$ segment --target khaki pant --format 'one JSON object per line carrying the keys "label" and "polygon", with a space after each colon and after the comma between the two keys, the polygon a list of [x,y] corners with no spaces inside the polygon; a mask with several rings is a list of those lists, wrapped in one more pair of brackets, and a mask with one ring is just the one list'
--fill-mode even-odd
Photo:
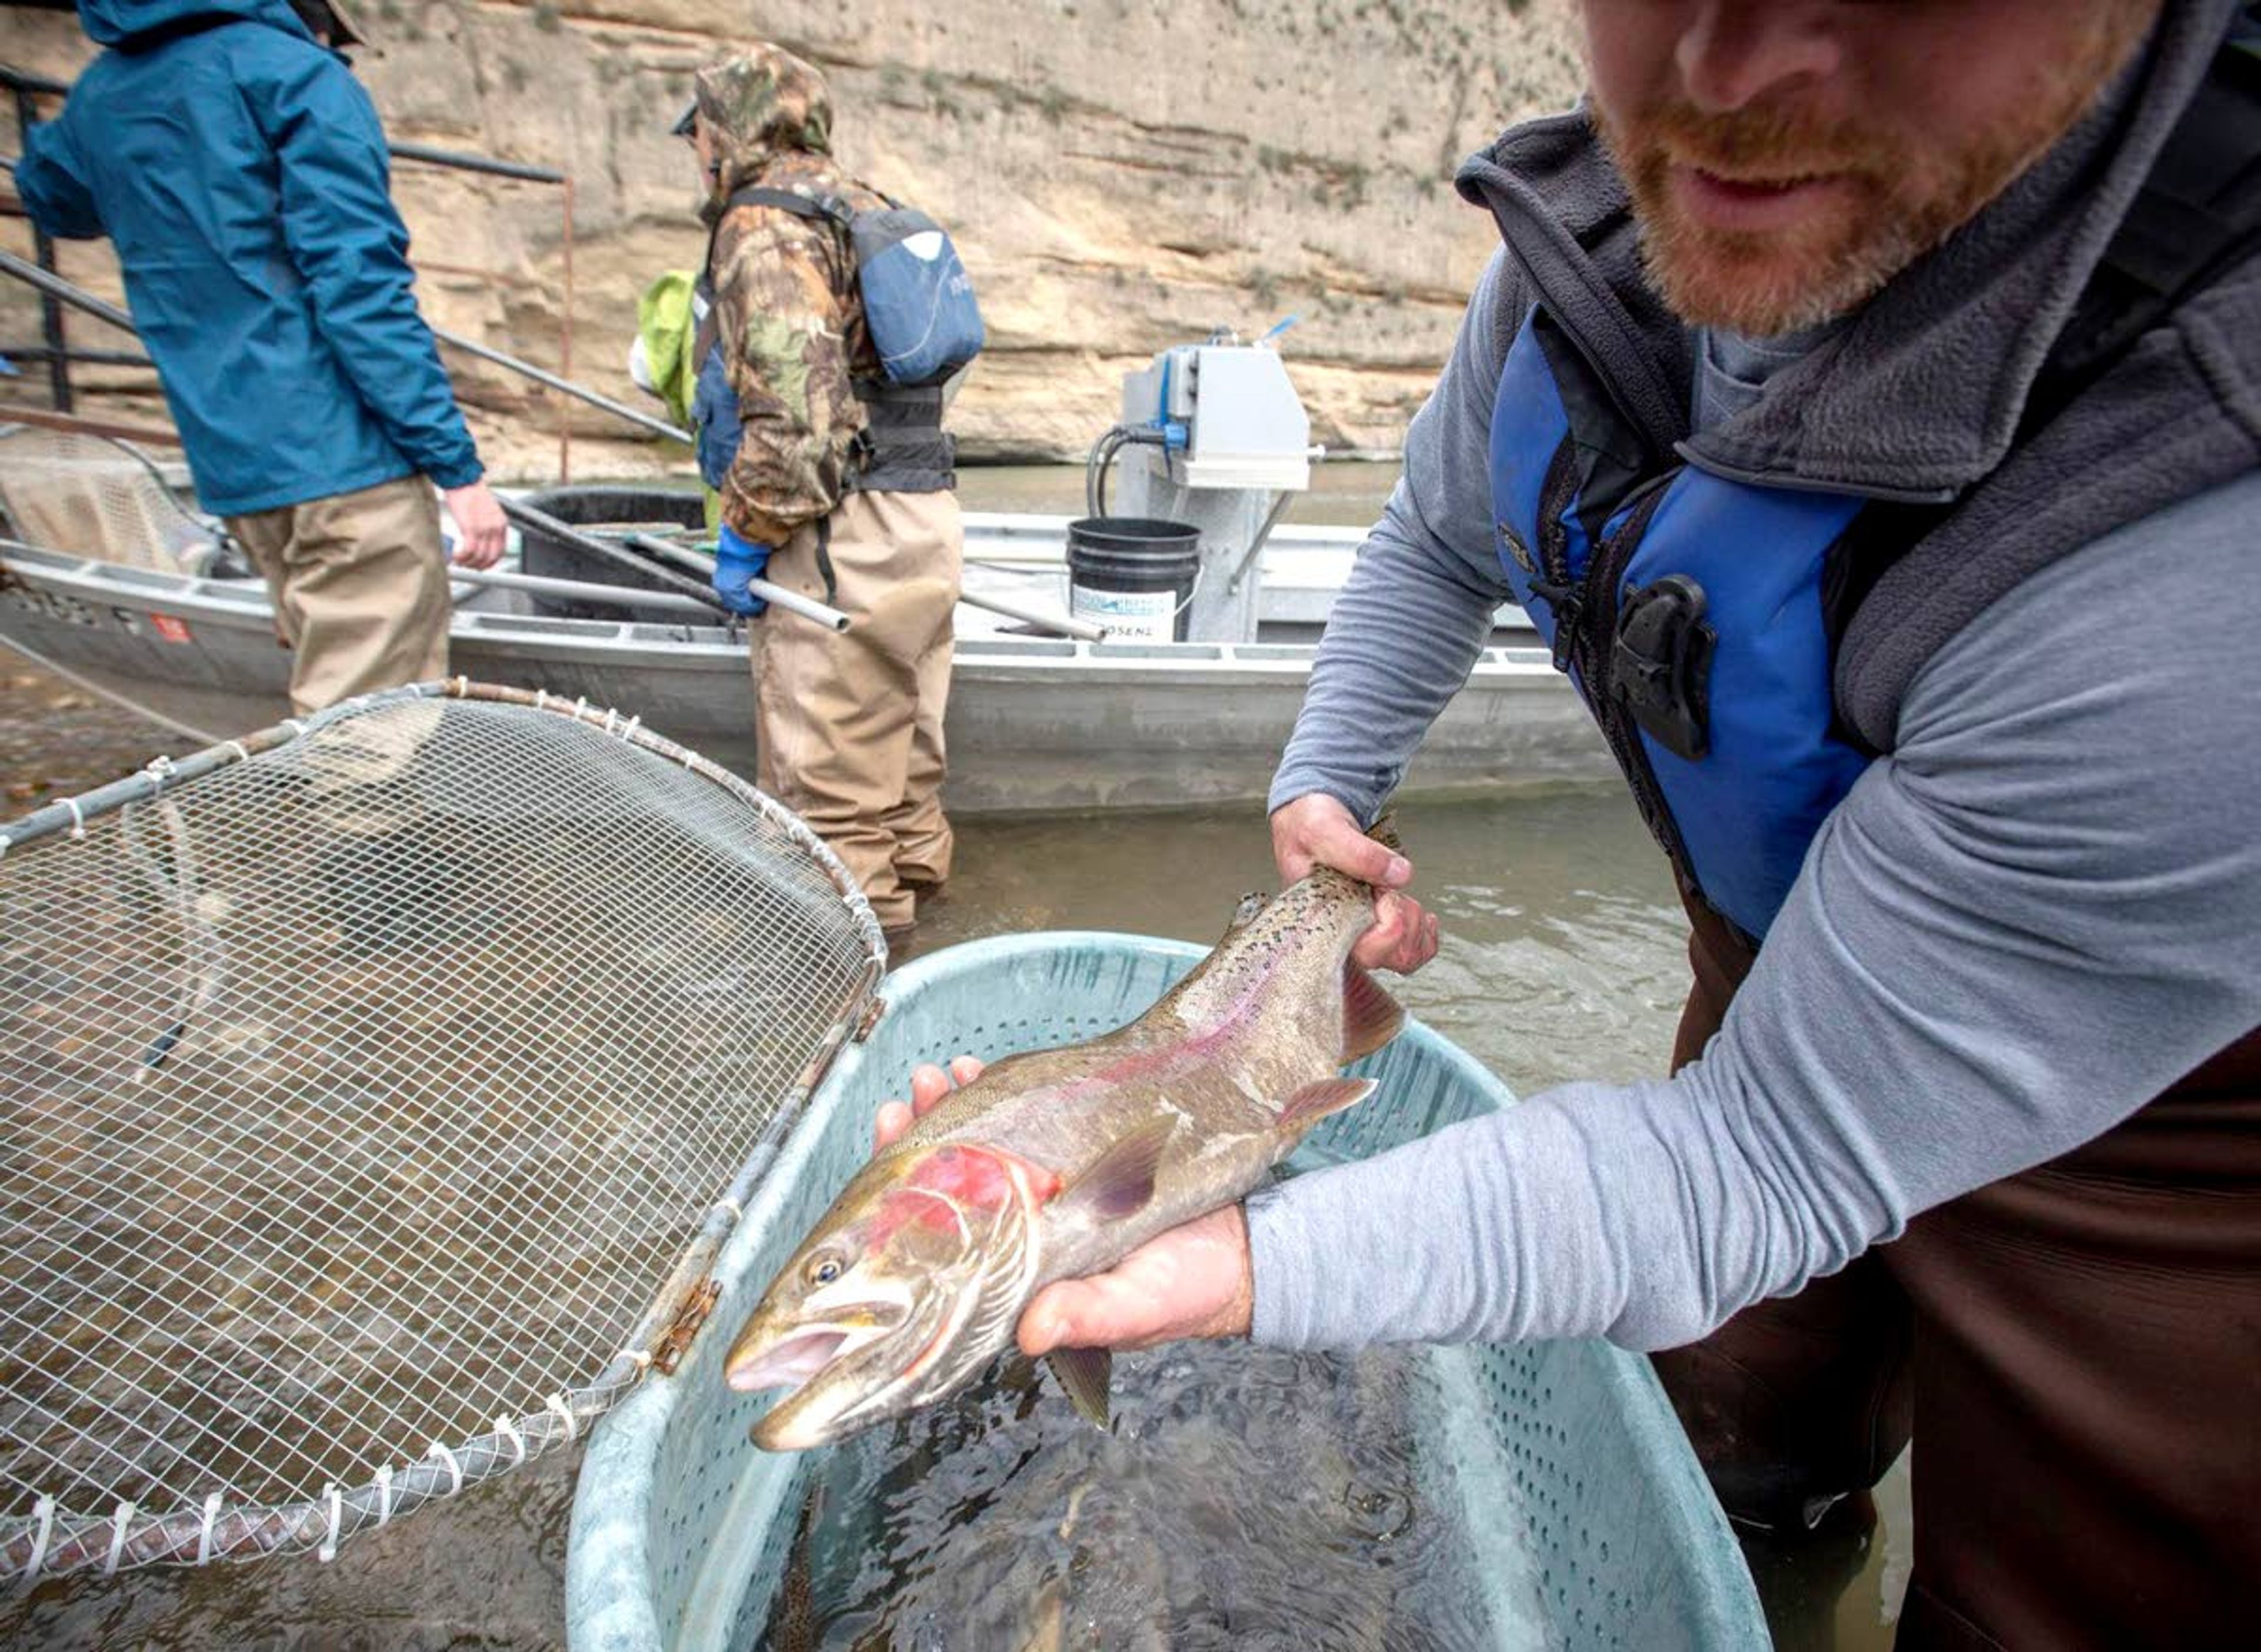
{"label": "khaki pant", "polygon": [[839,634],[774,608],[757,626],[754,655],[758,786],[806,819],[854,874],[884,929],[899,930],[912,923],[916,891],[943,883],[950,871],[953,837],[938,795],[946,767],[943,729],[964,542],[953,493],[850,492],[829,519],[829,554],[837,588],[829,599],[818,563],[818,529],[805,527],[773,555],[765,574],[772,583],[836,606],[852,616],[851,629]]}
{"label": "khaki pant", "polygon": [[441,678],[446,675],[450,602],[436,499],[427,480],[414,475],[361,490],[226,520],[268,583],[280,636],[293,651],[291,693],[294,709],[304,714],[373,690]]}

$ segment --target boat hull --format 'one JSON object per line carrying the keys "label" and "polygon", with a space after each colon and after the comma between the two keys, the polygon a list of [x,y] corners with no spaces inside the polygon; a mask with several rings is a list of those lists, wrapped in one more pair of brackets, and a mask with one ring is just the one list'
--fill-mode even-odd
{"label": "boat hull", "polygon": [[[946,729],[951,765],[946,801],[958,814],[1260,802],[1308,686],[1315,648],[1293,644],[1098,644],[987,635],[959,639]],[[288,715],[289,655],[276,642],[267,595],[258,582],[205,579],[136,570],[12,544],[0,549],[0,563],[12,577],[0,593],[0,639],[160,717],[219,740]],[[459,607],[451,628],[451,671],[614,708],[743,775],[753,775],[752,697],[745,640],[718,626],[552,618],[521,613],[474,611]],[[1612,772],[1607,751],[1566,683],[1535,647],[1487,648],[1468,685],[1437,721],[1405,780],[1410,793],[1597,779]]]}

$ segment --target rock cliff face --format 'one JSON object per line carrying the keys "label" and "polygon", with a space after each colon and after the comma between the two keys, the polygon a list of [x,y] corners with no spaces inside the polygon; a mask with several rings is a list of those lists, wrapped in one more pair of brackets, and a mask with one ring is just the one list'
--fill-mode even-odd
{"label": "rock cliff face", "polygon": [[[972,456],[1079,456],[1115,416],[1120,373],[1161,347],[1228,326],[1248,336],[1294,312],[1282,348],[1321,442],[1336,449],[1392,449],[1449,348],[1464,298],[1496,238],[1488,220],[1449,187],[1455,162],[1509,121],[1568,104],[1578,81],[1567,8],[1557,0],[954,0],[951,4],[827,0],[360,0],[357,12],[378,44],[357,58],[392,137],[561,169],[571,176],[570,275],[563,190],[401,163],[394,179],[433,320],[556,370],[569,357],[571,377],[643,406],[624,371],[637,291],[657,270],[694,265],[703,245],[689,153],[667,133],[696,68],[735,40],[778,39],[825,68],[836,92],[837,150],[851,172],[924,206],[951,227],[975,278],[993,341],[953,413],[964,449]],[[499,475],[554,475],[560,406],[502,370],[451,355],[450,366]],[[0,11],[0,60],[67,81],[91,53],[69,15]],[[682,464],[681,449],[627,440],[607,414],[579,407],[570,413],[577,475]],[[65,273],[114,296],[115,272],[102,246],[64,248]],[[147,403],[147,376],[87,370],[113,408]],[[28,342],[37,320],[18,291],[6,294],[5,337]],[[106,348],[108,328],[83,320],[74,338]],[[29,250],[20,219],[5,229],[7,245]]]}

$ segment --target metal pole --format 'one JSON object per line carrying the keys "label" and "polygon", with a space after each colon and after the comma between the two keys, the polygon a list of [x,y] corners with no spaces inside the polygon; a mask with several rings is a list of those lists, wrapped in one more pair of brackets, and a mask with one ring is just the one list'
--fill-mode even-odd
{"label": "metal pole", "polygon": [[1278,495],[1228,581],[1227,594],[1237,593],[1275,527],[1285,513],[1293,497],[1292,492],[1282,490]]}
{"label": "metal pole", "polygon": [[[693,442],[691,434],[486,345],[435,327],[430,329],[435,338],[465,352],[493,363],[686,445]],[[14,254],[0,250],[0,272],[12,275],[49,295],[130,333],[136,331],[130,314]]]}
{"label": "metal pole", "polygon": [[[69,414],[75,407],[69,370],[69,359],[61,307],[54,296],[43,292],[40,303],[43,339],[47,348],[51,397],[55,411]],[[20,155],[25,147],[28,130],[38,122],[33,89],[20,80],[13,86]],[[52,274],[55,269],[52,239],[34,220],[32,224],[36,266]]]}
{"label": "metal pole", "polygon": [[52,298],[90,313],[129,333],[138,333],[130,314],[32,262],[0,249],[0,271],[12,275]]}
{"label": "metal pole", "polygon": [[450,580],[609,606],[650,608],[712,621],[714,605],[671,592],[588,584],[573,580],[503,571],[450,568]]}
{"label": "metal pole", "polygon": [[540,384],[596,406],[663,436],[689,445],[693,439],[691,433],[482,343],[434,327],[430,329],[440,341],[522,375]]}
{"label": "metal pole", "polygon": [[[750,579],[748,588],[752,595],[839,633],[847,630],[851,623],[851,616],[844,612],[761,578]],[[673,565],[710,572],[705,563],[687,550],[645,532],[632,532],[622,535],[624,542]]]}
{"label": "metal pole", "polygon": [[[560,376],[570,379],[572,373],[574,283],[573,274],[574,186],[570,176],[562,180],[562,190],[563,304],[560,321]],[[561,405],[559,435],[559,474],[561,483],[571,482],[571,409]]]}
{"label": "metal pole", "polygon": [[1097,643],[1104,641],[1109,634],[1103,627],[1070,616],[1057,615],[1026,608],[1005,601],[961,590],[958,599],[959,602],[1075,639]]}

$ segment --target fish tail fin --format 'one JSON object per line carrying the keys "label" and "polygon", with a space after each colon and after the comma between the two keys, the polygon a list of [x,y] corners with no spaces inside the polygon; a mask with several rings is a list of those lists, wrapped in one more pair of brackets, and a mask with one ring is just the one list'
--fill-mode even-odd
{"label": "fish tail fin", "polygon": [[1369,1055],[1390,1042],[1403,1030],[1406,1011],[1362,966],[1346,960],[1344,972],[1345,1022],[1342,1061],[1346,1064]]}

